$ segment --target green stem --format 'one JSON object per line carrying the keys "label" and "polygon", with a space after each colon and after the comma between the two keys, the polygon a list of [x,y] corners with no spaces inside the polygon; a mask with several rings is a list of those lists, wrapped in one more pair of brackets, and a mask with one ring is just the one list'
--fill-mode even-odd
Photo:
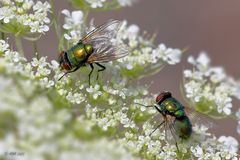
{"label": "green stem", "polygon": [[[34,54],[38,55],[38,53],[37,42],[35,41],[33,41],[33,46]],[[38,56],[37,57],[38,59]]]}
{"label": "green stem", "polygon": [[22,55],[24,55],[24,52],[22,44],[21,37],[17,36],[15,36],[15,42],[17,49],[18,52]]}
{"label": "green stem", "polygon": [[[3,32],[1,32],[1,39],[4,40],[5,40],[5,33]],[[0,24],[2,25],[3,23],[2,21]]]}
{"label": "green stem", "polygon": [[3,32],[1,32],[1,39],[4,40],[5,40],[5,33]]}

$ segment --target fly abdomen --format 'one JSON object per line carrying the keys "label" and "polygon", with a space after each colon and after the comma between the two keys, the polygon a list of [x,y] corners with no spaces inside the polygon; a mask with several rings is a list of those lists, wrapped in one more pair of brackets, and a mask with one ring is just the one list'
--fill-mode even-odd
{"label": "fly abdomen", "polygon": [[173,125],[174,125],[174,128],[178,134],[180,138],[184,139],[188,139],[191,136],[192,132],[192,125],[188,117],[186,116],[184,116],[180,118],[176,118]]}

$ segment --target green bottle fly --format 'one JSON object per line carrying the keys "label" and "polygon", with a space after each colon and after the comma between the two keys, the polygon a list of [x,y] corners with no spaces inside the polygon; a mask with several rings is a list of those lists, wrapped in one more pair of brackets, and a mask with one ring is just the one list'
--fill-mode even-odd
{"label": "green bottle fly", "polygon": [[91,67],[91,70],[88,76],[89,76],[89,85],[90,83],[90,78],[94,68],[93,64],[95,64],[101,68],[97,70],[99,71],[98,72],[104,71],[105,67],[101,64],[99,63],[103,63],[115,60],[123,57],[127,55],[128,55],[128,48],[122,43],[121,42],[117,43],[113,43],[112,39],[114,39],[122,23],[120,21],[116,20],[110,20],[92,31],[85,36],[75,45],[66,51],[61,52],[59,56],[59,60],[60,66],[62,70],[66,71],[62,77],[59,80],[64,76],[69,73],[74,72],[80,68],[80,67],[88,65]]}

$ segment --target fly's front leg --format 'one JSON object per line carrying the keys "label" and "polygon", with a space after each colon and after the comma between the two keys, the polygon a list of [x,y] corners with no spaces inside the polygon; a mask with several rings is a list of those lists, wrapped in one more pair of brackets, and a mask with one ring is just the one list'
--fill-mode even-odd
{"label": "fly's front leg", "polygon": [[99,73],[100,72],[101,72],[105,70],[106,68],[106,67],[98,63],[95,64],[97,65],[101,68],[99,69],[98,70],[97,79],[98,81]]}
{"label": "fly's front leg", "polygon": [[89,78],[89,87],[90,85],[90,78],[92,73],[94,69],[94,67],[92,63],[90,64],[91,70],[88,76]]}
{"label": "fly's front leg", "polygon": [[59,81],[60,80],[66,75],[70,73],[74,72],[80,68],[80,66],[77,66],[76,68],[70,71],[65,72],[58,80]]}

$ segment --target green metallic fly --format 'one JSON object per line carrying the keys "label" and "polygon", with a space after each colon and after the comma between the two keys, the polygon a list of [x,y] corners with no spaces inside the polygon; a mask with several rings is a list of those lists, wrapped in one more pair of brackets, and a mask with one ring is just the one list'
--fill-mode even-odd
{"label": "green metallic fly", "polygon": [[147,106],[137,103],[138,104],[147,107],[155,107],[155,108],[163,117],[163,121],[152,131],[150,135],[163,125],[164,125],[166,139],[169,135],[168,131],[170,131],[170,133],[174,139],[178,151],[179,151],[178,144],[177,146],[177,141],[180,137],[180,139],[185,139],[185,140],[189,139],[192,134],[192,124],[187,114],[186,115],[186,110],[187,108],[182,105],[177,99],[173,98],[171,93],[167,91],[164,91],[159,94],[156,98],[156,104],[155,104],[151,106]]}
{"label": "green metallic fly", "polygon": [[127,46],[122,43],[113,43],[112,39],[115,38],[117,33],[119,29],[122,24],[120,21],[116,20],[111,20],[93,30],[85,36],[75,45],[66,51],[61,52],[59,57],[59,61],[61,69],[66,71],[62,77],[59,80],[64,76],[69,73],[75,72],[77,70],[81,67],[84,66],[88,65],[92,68],[88,76],[89,78],[89,86],[90,84],[90,78],[94,68],[93,64],[95,64],[101,68],[99,70],[98,68],[98,73],[105,70],[106,68],[101,64],[100,63],[112,61],[123,57],[127,55],[128,55],[128,50]]}

